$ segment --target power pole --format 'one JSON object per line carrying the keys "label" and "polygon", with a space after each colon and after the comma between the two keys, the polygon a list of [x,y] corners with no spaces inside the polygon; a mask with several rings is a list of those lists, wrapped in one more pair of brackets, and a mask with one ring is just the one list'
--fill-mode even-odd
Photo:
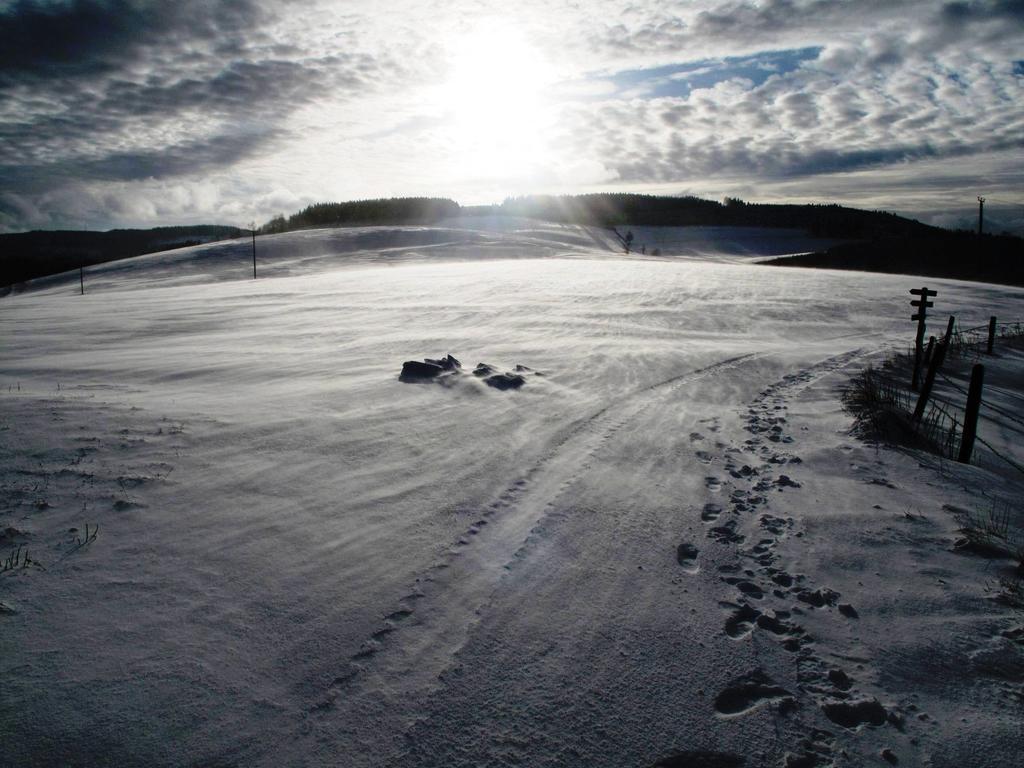
{"label": "power pole", "polygon": [[253,266],[253,279],[256,280],[256,235],[255,222],[251,222],[250,226],[252,237],[252,244]]}
{"label": "power pole", "polygon": [[983,232],[983,209],[985,201],[985,197],[979,196],[976,198],[979,202],[978,227],[978,235],[981,236]]}

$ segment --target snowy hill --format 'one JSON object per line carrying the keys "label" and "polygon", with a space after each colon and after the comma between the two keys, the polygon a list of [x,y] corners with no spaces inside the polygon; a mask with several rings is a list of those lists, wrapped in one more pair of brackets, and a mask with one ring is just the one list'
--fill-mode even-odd
{"label": "snowy hill", "polygon": [[[258,238],[255,282],[249,240],[209,244],[87,269],[82,297],[77,272],[33,282],[26,292],[0,299],[0,556],[27,549],[32,565],[0,572],[0,723],[6,764],[51,765],[641,766],[886,764],[881,751],[907,765],[1012,765],[1020,737],[1021,616],[991,598],[991,580],[1010,566],[950,551],[958,524],[946,505],[984,511],[998,498],[1019,507],[1023,485],[1012,473],[931,463],[925,456],[867,446],[852,437],[836,391],[858,368],[913,339],[908,290],[923,280],[904,276],[759,267],[757,258],[818,249],[822,243],[790,230],[635,228],[636,241],[662,253],[625,258],[608,230],[509,219],[455,219],[436,226],[311,230]],[[949,313],[966,325],[1020,317],[1024,290],[929,279],[937,291],[935,332]],[[462,360],[463,371],[419,384],[397,380],[404,361],[450,354]],[[471,373],[479,361],[505,372],[525,366],[523,387],[502,392]],[[1012,443],[1017,433],[992,431],[990,439]]]}

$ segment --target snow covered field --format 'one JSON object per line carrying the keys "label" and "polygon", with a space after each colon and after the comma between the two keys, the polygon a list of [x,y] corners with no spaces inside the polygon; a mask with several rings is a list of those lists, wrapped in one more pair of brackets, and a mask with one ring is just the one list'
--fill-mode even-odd
{"label": "snow covered field", "polygon": [[[1022,476],[943,464],[921,455],[874,448],[852,439],[836,388],[885,349],[912,341],[908,288],[936,287],[936,329],[953,313],[966,325],[1022,316],[1021,289],[890,275],[766,268],[749,261],[822,245],[789,231],[635,231],[661,257],[622,258],[608,232],[527,221],[457,220],[438,227],[317,230],[258,239],[259,279],[252,281],[249,241],[202,246],[90,268],[82,297],[76,275],[38,281],[30,291],[0,299],[0,556],[24,546],[35,565],[0,573],[0,765],[616,766],[1015,765],[1020,757],[1024,616],[992,599],[991,584],[1012,565],[952,552],[957,525],[947,505],[984,511],[998,497],[1020,511]],[[402,362],[451,353],[466,367],[443,383],[400,383]],[[519,391],[493,390],[470,372],[478,362],[532,368]],[[1004,428],[987,434],[1005,446],[1020,437]]]}

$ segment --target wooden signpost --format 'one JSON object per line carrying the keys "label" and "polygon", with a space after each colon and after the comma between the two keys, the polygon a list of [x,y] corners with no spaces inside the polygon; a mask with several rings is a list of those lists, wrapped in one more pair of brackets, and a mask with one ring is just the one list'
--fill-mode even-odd
{"label": "wooden signpost", "polygon": [[[920,393],[912,419],[915,424],[921,421],[937,375],[942,366],[951,343],[955,325],[955,317],[950,316],[944,337],[937,344],[934,335],[929,341],[927,355],[923,354],[926,328],[927,309],[934,306],[931,298],[937,296],[937,291],[923,287],[919,289],[912,289],[908,292],[916,298],[910,302],[915,309],[911,319],[918,322],[915,346],[915,353],[912,388]],[[979,364],[974,366],[970,384],[958,461],[969,464],[973,451],[981,402],[985,367]],[[996,324],[996,317],[990,317],[987,352],[992,355]],[[920,380],[922,359],[928,363],[927,375],[922,388]]]}
{"label": "wooden signpost", "polygon": [[910,319],[918,321],[918,325],[915,344],[915,353],[914,366],[911,386],[914,391],[918,391],[920,383],[920,373],[926,327],[927,308],[935,306],[928,298],[937,296],[937,291],[929,290],[926,286],[919,289],[910,289],[910,294],[921,297],[910,302],[917,309]]}

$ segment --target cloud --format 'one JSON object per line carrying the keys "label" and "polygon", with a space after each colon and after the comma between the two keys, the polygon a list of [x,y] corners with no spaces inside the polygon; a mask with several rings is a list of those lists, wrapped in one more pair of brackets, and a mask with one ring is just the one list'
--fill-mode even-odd
{"label": "cloud", "polygon": [[50,3],[18,1],[0,14],[0,165],[5,187],[21,199],[74,182],[128,181],[149,178],[170,178],[214,172],[271,149],[290,132],[285,127],[292,113],[327,97],[334,103],[375,90],[401,70],[393,61],[347,50],[316,50],[282,43],[271,31],[279,16],[272,7],[249,0],[212,3],[189,0],[173,3],[120,0],[78,0]]}
{"label": "cloud", "polygon": [[[759,180],[762,189],[796,178],[828,177],[870,169],[905,168],[923,161],[987,155],[1024,147],[1022,100],[1019,87],[1014,90],[1010,65],[999,71],[988,59],[959,49],[952,56],[888,53],[900,48],[887,33],[853,42],[839,41],[818,48],[816,56],[800,56],[797,62],[756,81],[731,73],[725,59],[713,68],[712,87],[692,88],[683,93],[634,89],[632,101],[602,101],[574,107],[566,117],[565,134],[575,136],[577,153],[602,158],[624,183],[685,184],[710,178],[733,179],[745,175]],[[757,61],[768,53],[750,55],[743,60]],[[631,82],[637,75],[631,70],[625,73]]]}
{"label": "cloud", "polygon": [[67,2],[44,2],[40,0],[18,0],[0,15],[0,86],[9,85],[25,75],[41,80],[80,76],[116,70],[127,63],[148,59],[153,50],[188,47],[199,41],[230,39],[261,23],[266,15],[260,5],[252,0],[224,0],[215,4],[198,0],[176,0],[172,2],[141,2],[130,0],[71,0]]}
{"label": "cloud", "polygon": [[989,44],[1018,41],[1024,13],[1020,0],[977,0],[939,4],[931,0],[856,0],[764,0],[760,2],[741,1],[737,2],[695,3],[683,8],[651,4],[648,12],[591,30],[588,45],[594,49],[646,55],[686,51],[694,55],[722,55],[723,46],[734,56],[763,50],[808,47],[839,39],[854,41],[877,35],[878,30],[903,30],[889,38],[896,45],[876,51],[875,62],[897,61],[902,51],[931,51],[976,40]]}
{"label": "cloud", "polygon": [[[1024,144],[1024,79],[1020,57],[1024,12],[1022,0],[904,0],[701,0],[671,4],[655,0],[592,0],[583,7],[569,0],[455,0],[445,5],[395,0],[386,4],[252,0],[154,2],[150,0],[0,0],[0,230],[38,226],[127,226],[189,221],[249,221],[318,200],[396,194],[440,194],[478,203],[516,193],[624,188],[665,192],[754,190],[754,199],[788,198],[799,192],[813,199],[881,200],[885,190],[906,191],[901,179],[913,178],[914,199],[952,204],[968,190],[1014,199],[1024,181],[1024,170],[1012,162],[1003,172],[972,177],[971,168],[994,168]],[[451,102],[440,97],[462,39],[480,29],[516,32],[549,73],[530,115],[508,106],[535,157],[489,159],[468,151],[468,145],[488,146],[486,114],[473,135],[453,125]],[[495,103],[495,94],[464,94],[467,102]],[[493,146],[504,151],[518,143],[512,134]],[[920,192],[933,177],[934,193]]]}

